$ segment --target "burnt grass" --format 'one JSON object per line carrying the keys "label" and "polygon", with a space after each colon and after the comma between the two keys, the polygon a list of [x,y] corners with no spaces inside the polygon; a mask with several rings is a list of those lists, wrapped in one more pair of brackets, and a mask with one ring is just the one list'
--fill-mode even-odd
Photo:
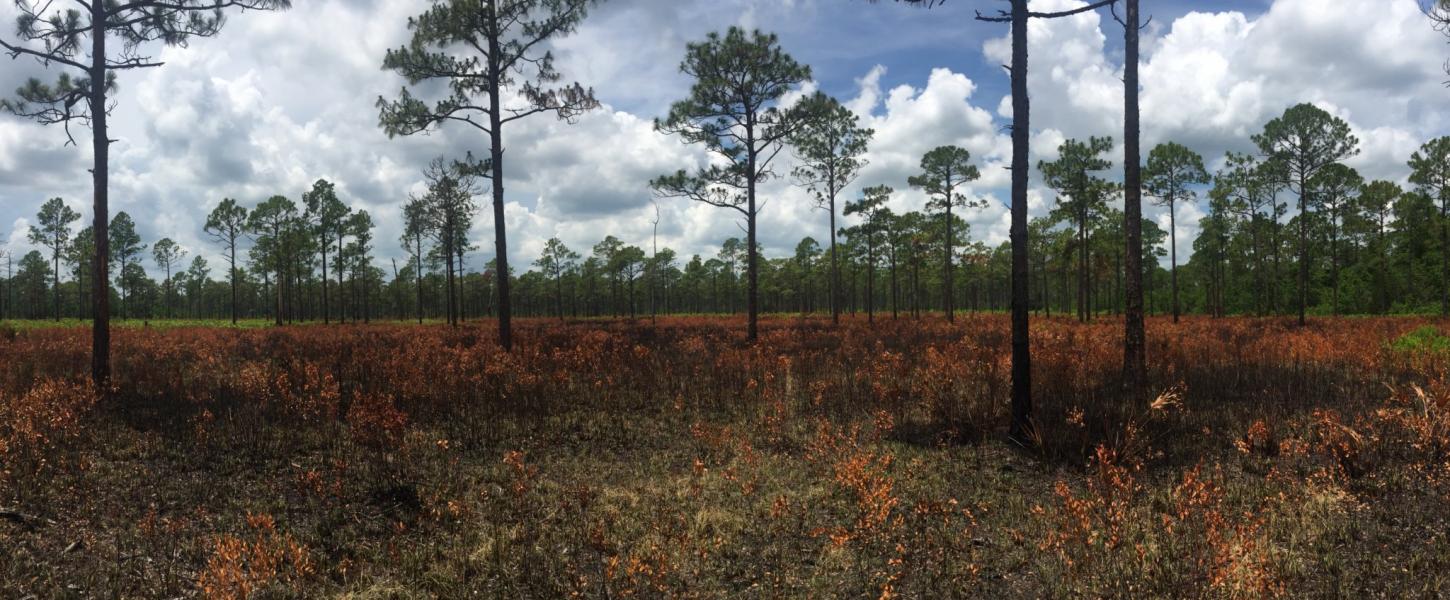
{"label": "burnt grass", "polygon": [[496,349],[490,323],[233,329],[194,327],[119,330],[113,388],[99,393],[86,384],[89,342],[85,328],[9,328],[0,342],[0,598],[917,597],[1438,597],[1450,590],[1450,360],[1433,344],[1403,342],[1444,334],[1441,321],[1417,318],[1319,319],[1302,328],[1280,319],[1149,319],[1150,391],[1127,396],[1120,385],[1121,321],[1106,315],[1087,325],[1057,318],[1033,320],[1036,445],[1008,442],[1008,322],[1003,315],[970,315],[949,324],[939,318],[830,321],[781,316],[763,322],[761,341],[747,344],[739,318],[675,317],[629,321],[523,321],[513,354]]}

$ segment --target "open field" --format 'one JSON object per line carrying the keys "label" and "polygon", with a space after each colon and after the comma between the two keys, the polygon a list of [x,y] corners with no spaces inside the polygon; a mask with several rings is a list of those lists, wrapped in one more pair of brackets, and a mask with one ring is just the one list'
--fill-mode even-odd
{"label": "open field", "polygon": [[1438,596],[1450,590],[1450,342],[1437,321],[1417,318],[1316,319],[1303,329],[1283,320],[1188,318],[1180,325],[1149,319],[1149,357],[1154,397],[1134,401],[1117,393],[1121,322],[1034,321],[1034,382],[1040,446],[1024,450],[1005,441],[1008,320],[990,315],[943,320],[764,321],[759,344],[748,345],[737,319],[661,318],[658,323],[524,321],[512,356],[495,349],[489,321],[465,327],[380,325],[261,329],[127,328],[115,332],[115,389],[100,403],[86,382],[89,340],[83,328],[0,328],[0,547],[0,597],[412,598],[417,597],[1091,597]]}

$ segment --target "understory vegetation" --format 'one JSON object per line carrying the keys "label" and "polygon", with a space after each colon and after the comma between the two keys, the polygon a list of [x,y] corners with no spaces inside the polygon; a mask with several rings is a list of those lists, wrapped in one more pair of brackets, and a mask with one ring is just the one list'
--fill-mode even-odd
{"label": "understory vegetation", "polygon": [[86,328],[0,328],[0,596],[19,598],[154,597],[262,598],[565,597],[1096,597],[1437,596],[1450,587],[1450,357],[1441,321],[1410,318],[1315,319],[1302,328],[1282,319],[1149,319],[1150,398],[1129,398],[1120,393],[1121,322],[1040,319],[1032,331],[1037,446],[1024,448],[1006,441],[1009,322],[1003,315],[913,320],[765,319],[758,344],[747,344],[739,319],[673,317],[633,322],[522,321],[513,353],[499,350],[491,326],[392,325],[242,329],[205,327],[117,329],[113,389],[97,391],[88,384],[89,338]]}

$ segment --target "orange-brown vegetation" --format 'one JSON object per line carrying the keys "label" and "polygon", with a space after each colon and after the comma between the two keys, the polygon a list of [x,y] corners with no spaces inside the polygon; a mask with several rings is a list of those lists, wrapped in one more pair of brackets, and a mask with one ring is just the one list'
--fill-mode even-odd
{"label": "orange-brown vegetation", "polygon": [[738,319],[662,318],[656,323],[523,321],[512,355],[497,349],[488,323],[458,328],[392,325],[241,330],[207,328],[119,330],[115,338],[115,380],[108,391],[86,385],[89,341],[83,329],[0,331],[0,508],[0,596],[273,598],[352,594],[356,597],[1002,597],[1237,597],[1358,595],[1371,590],[1430,597],[1450,590],[1450,357],[1429,345],[1397,342],[1437,335],[1434,321],[1406,318],[1317,320],[1302,329],[1279,319],[1149,320],[1150,395],[1127,397],[1119,385],[1122,323],[1036,320],[1033,332],[1037,446],[1024,449],[1004,440],[1010,370],[1005,316],[938,320],[767,320],[758,344],[747,345]]}

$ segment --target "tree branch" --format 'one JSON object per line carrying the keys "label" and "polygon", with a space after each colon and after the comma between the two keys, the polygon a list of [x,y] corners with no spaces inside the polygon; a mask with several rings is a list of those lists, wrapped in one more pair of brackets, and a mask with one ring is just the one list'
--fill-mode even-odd
{"label": "tree branch", "polygon": [[1028,13],[1029,18],[1039,18],[1050,19],[1066,17],[1088,12],[1109,6],[1115,5],[1118,0],[1100,0],[1100,1],[1084,6],[1064,11],[1043,13],[1033,12]]}
{"label": "tree branch", "polygon": [[89,67],[80,63],[60,56],[54,52],[41,52],[8,43],[0,38],[0,48],[4,48],[6,52],[10,55],[12,59],[16,59],[23,55],[35,56],[40,62],[45,63],[53,62],[76,68],[89,73]]}

